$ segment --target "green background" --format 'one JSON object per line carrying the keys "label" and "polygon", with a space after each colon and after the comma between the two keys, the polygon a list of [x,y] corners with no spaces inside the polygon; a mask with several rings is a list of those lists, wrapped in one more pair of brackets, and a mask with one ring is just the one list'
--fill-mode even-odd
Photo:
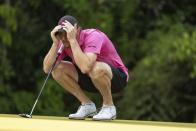
{"label": "green background", "polygon": [[[43,72],[42,67],[43,60],[52,43],[50,36],[50,32],[57,24],[59,18],[67,14],[73,15],[79,20],[80,24],[83,28],[98,28],[107,34],[113,42],[118,51],[129,70],[130,77],[128,85],[122,92],[113,95],[115,104],[117,108],[119,119],[166,121],[189,122],[196,122],[196,24],[196,0],[2,0],[0,3],[0,113],[21,113],[30,111],[36,97],[46,76]],[[80,104],[75,98],[66,92],[51,78],[48,82],[34,113],[38,115],[49,115],[64,116],[74,112]],[[101,106],[102,99],[99,94],[95,94],[87,93],[96,103],[99,108]]]}

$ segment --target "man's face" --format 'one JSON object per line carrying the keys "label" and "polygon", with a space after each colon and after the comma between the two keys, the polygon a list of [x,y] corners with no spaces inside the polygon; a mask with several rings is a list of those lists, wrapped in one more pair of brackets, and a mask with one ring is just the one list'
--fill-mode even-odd
{"label": "man's face", "polygon": [[66,32],[60,32],[62,33],[58,34],[58,37],[62,42],[66,48],[71,46],[70,45],[70,44],[67,38],[67,36]]}

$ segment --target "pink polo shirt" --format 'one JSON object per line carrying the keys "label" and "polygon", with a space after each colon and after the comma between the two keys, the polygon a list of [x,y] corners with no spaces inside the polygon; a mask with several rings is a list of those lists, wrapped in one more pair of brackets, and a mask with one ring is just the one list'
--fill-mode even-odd
{"label": "pink polo shirt", "polygon": [[[111,65],[116,68],[120,68],[127,76],[127,82],[129,78],[128,71],[128,70],[123,63],[114,46],[110,39],[102,32],[96,29],[85,29],[80,32],[80,34],[78,42],[81,48],[84,53],[86,52],[93,53],[97,54],[97,61],[105,62],[106,63]],[[72,52],[70,48],[66,48],[62,53],[59,59],[60,60],[64,59],[67,56],[71,57],[74,62],[74,58]]]}

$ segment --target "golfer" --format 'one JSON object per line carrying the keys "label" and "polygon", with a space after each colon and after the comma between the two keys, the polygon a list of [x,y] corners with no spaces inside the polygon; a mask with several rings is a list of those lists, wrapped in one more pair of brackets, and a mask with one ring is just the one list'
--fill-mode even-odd
{"label": "golfer", "polygon": [[[115,106],[113,102],[112,93],[116,93],[122,90],[126,85],[128,81],[128,70],[123,63],[114,46],[110,39],[104,33],[97,29],[82,29],[79,25],[78,21],[73,16],[68,15],[61,17],[57,25],[51,32],[51,36],[53,43],[49,51],[45,57],[43,63],[43,69],[45,73],[48,73],[56,57],[57,51],[60,48],[61,44],[64,44],[64,48],[59,58],[55,68],[52,73],[53,78],[67,91],[76,97],[81,103],[81,105],[78,109],[76,113],[68,115],[70,119],[84,119],[87,117],[92,116],[94,120],[111,120],[115,119],[117,115]],[[100,93],[103,98],[103,102],[101,110],[98,113],[94,102],[86,95],[84,91]],[[63,59],[68,56],[73,61],[67,61]]]}

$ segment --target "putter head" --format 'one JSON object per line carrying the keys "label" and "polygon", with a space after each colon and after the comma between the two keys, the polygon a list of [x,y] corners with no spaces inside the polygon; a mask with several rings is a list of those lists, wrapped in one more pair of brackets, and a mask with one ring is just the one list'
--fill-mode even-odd
{"label": "putter head", "polygon": [[28,114],[26,114],[22,113],[24,114],[19,114],[19,116],[26,118],[32,118],[32,116]]}

